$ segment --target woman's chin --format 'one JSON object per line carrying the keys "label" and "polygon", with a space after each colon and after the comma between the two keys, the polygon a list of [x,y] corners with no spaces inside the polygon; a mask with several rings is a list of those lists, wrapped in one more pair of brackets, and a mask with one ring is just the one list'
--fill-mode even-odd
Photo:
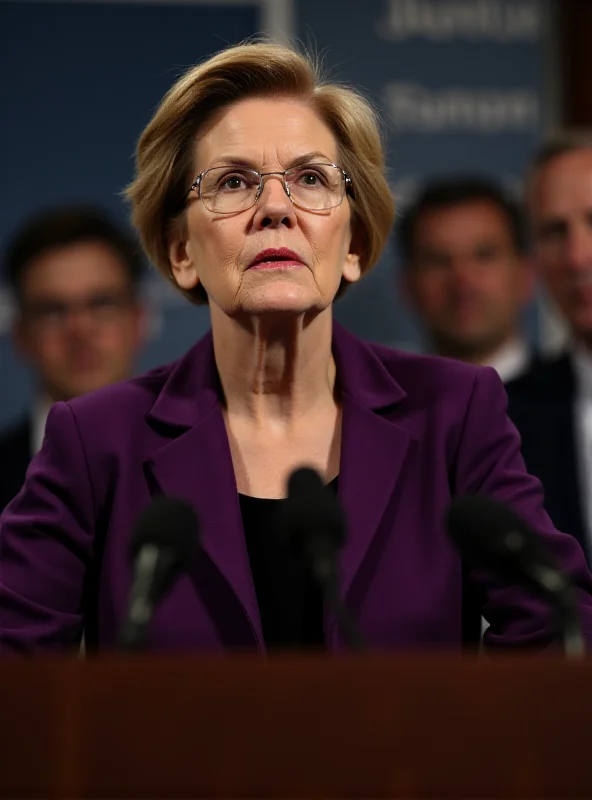
{"label": "woman's chin", "polygon": [[262,287],[250,294],[243,304],[242,311],[251,314],[281,313],[296,314],[306,313],[314,308],[326,307],[330,302],[323,302],[318,290],[314,291],[309,287],[285,285]]}

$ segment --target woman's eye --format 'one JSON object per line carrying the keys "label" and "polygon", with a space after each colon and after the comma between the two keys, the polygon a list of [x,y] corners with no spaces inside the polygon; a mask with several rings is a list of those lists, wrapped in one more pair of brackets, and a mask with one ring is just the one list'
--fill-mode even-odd
{"label": "woman's eye", "polygon": [[301,181],[303,185],[313,187],[317,185],[320,181],[320,176],[316,173],[308,172],[301,175]]}
{"label": "woman's eye", "polygon": [[243,188],[245,181],[243,177],[236,175],[235,175],[224,178],[221,184],[221,189],[233,190],[237,190]]}

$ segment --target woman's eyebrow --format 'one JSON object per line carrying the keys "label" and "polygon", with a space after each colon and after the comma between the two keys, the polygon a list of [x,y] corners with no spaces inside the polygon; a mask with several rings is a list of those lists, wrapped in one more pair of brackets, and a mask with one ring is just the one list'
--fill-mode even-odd
{"label": "woman's eyebrow", "polygon": [[[223,154],[212,161],[208,168],[219,166],[238,166],[260,171],[261,169],[260,165],[253,160],[245,157],[233,154]],[[313,151],[295,157],[288,162],[288,168],[312,162],[318,158],[325,162],[332,163],[331,159],[324,153],[317,151]]]}
{"label": "woman's eyebrow", "polygon": [[329,157],[322,153],[318,151],[313,151],[294,158],[290,163],[291,166],[296,166],[301,165],[307,163],[311,163],[318,159],[322,159],[325,162],[332,163],[332,161]]}
{"label": "woman's eyebrow", "polygon": [[256,162],[241,156],[229,154],[225,154],[218,157],[212,161],[208,168],[215,166],[240,166],[256,170],[257,169]]}

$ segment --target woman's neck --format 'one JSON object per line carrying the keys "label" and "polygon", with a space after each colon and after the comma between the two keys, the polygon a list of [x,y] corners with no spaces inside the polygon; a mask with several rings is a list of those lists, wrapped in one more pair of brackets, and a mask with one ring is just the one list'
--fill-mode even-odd
{"label": "woman's neck", "polygon": [[225,399],[226,409],[230,415],[264,425],[274,424],[289,427],[300,420],[302,416],[334,406],[335,366],[331,349],[332,321],[330,308],[309,319],[302,316],[268,315],[241,321],[231,318],[212,307],[212,327],[215,357]]}

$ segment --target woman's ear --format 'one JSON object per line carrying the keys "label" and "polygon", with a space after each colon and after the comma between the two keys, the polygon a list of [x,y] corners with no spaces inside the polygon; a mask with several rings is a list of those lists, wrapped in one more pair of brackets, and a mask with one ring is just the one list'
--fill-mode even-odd
{"label": "woman's ear", "polygon": [[353,283],[357,282],[361,276],[360,256],[353,252],[349,252],[346,257],[343,265],[342,274],[343,276],[348,282]]}
{"label": "woman's ear", "polygon": [[349,251],[345,259],[342,272],[343,277],[348,281],[352,283],[356,282],[360,279],[362,274],[360,260],[360,255],[363,249],[363,238],[359,225],[354,217],[352,221],[351,233],[351,237],[349,245]]}
{"label": "woman's ear", "polygon": [[171,271],[173,277],[180,288],[188,291],[197,287],[199,281],[199,277],[196,264],[191,251],[191,245],[186,234],[186,226],[183,224],[177,224],[170,232],[168,242],[168,253]]}

